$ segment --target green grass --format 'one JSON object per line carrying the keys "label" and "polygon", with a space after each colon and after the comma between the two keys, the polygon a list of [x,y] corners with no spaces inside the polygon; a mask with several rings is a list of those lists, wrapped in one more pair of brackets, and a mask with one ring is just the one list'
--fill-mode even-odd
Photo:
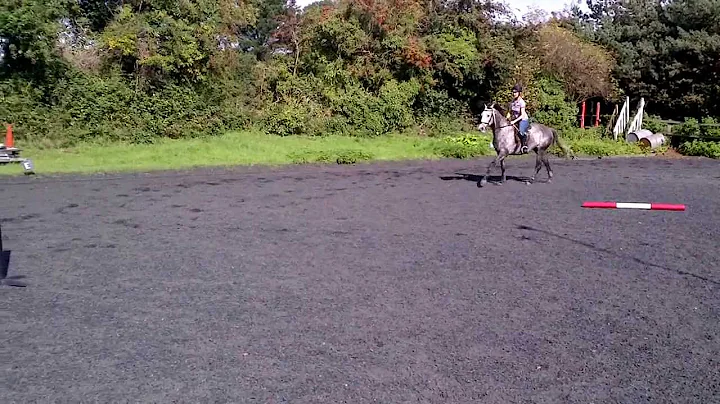
{"label": "green grass", "polygon": [[[144,145],[121,144],[99,145],[84,145],[68,149],[41,149],[19,144],[23,157],[32,159],[36,173],[79,173],[144,171],[187,168],[207,166],[254,165],[262,164],[271,165],[311,162],[340,162],[350,163],[369,159],[377,160],[430,159],[440,158],[435,150],[441,139],[404,136],[390,136],[378,138],[357,138],[334,136],[317,138],[299,137],[281,137],[255,132],[231,132],[222,136],[179,140],[160,140],[154,144]],[[22,174],[22,168],[17,163],[0,167],[0,174]]]}
{"label": "green grass", "polygon": [[630,144],[623,141],[614,141],[610,139],[605,139],[588,138],[584,139],[571,139],[566,141],[576,155],[595,156],[612,156],[635,155],[649,154],[650,152],[641,148],[638,143]]}
{"label": "green grass", "polygon": [[[231,132],[222,136],[176,140],[164,139],[149,145],[118,144],[92,145],[88,144],[67,149],[48,149],[19,145],[23,150],[22,156],[32,159],[37,174],[63,173],[83,173],[143,171],[182,169],[205,166],[258,165],[275,165],[309,163],[351,164],[366,161],[453,158],[471,158],[496,154],[489,146],[490,134],[472,133],[461,133],[452,138],[437,138],[402,135],[387,136],[375,138],[360,138],[333,136],[312,138],[296,136],[284,137],[269,135],[256,131],[243,132]],[[577,155],[604,155],[641,154],[641,150],[633,145],[594,138],[565,140]],[[17,164],[0,165],[0,175],[22,175],[22,167]]]}

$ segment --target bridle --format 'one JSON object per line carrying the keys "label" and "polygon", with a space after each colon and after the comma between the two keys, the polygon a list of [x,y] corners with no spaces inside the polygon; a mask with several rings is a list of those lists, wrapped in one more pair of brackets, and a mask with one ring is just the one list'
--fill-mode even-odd
{"label": "bridle", "polygon": [[510,123],[506,125],[502,126],[497,126],[495,113],[496,115],[496,111],[493,106],[489,107],[491,108],[485,107],[485,111],[492,111],[491,117],[491,122],[485,122],[481,119],[481,123],[489,127],[492,123],[493,130],[498,129],[499,129],[511,126],[515,127],[517,129],[514,124]]}

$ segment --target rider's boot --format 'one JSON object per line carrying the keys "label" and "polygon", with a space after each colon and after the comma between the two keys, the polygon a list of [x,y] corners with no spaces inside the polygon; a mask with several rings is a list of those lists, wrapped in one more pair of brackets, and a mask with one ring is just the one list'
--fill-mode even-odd
{"label": "rider's boot", "polygon": [[522,154],[524,154],[528,153],[527,142],[527,135],[523,136],[522,135],[520,136],[521,142],[521,148],[520,150]]}

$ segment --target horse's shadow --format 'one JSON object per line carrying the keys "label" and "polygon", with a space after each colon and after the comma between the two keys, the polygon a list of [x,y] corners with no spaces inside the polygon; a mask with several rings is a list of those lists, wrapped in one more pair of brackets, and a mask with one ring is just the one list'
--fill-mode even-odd
{"label": "horse's shadow", "polygon": [[[441,176],[440,178],[445,181],[454,180],[465,180],[478,183],[478,186],[483,177],[482,175],[470,174],[458,173],[456,172],[454,176]],[[516,176],[506,175],[506,181],[514,181],[524,183],[531,182],[531,177]],[[490,175],[486,177],[488,182],[497,185],[502,184],[502,175]],[[535,182],[539,182],[536,178]]]}

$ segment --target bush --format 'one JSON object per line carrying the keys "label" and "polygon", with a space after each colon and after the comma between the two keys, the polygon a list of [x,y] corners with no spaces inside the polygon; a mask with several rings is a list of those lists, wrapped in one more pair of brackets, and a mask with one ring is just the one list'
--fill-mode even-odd
{"label": "bush", "polygon": [[458,100],[450,98],[446,90],[427,87],[419,92],[414,102],[413,109],[418,116],[433,118],[444,118],[452,116],[468,107]]}
{"label": "bush", "polygon": [[617,90],[612,78],[612,72],[616,64],[613,55],[602,46],[583,39],[575,32],[554,23],[550,23],[542,26],[537,32],[537,40],[532,53],[538,56],[543,69],[564,84],[564,92],[573,99],[580,100],[596,95],[607,97],[611,96]]}
{"label": "bush", "polygon": [[586,128],[586,129],[575,127],[569,127],[571,128],[559,129],[557,130],[559,137],[563,140],[598,140],[596,141],[604,140],[603,133],[603,128],[599,127]]}
{"label": "bush", "polygon": [[[349,86],[343,91],[329,99],[329,108],[337,116],[342,117],[347,126],[354,128],[351,132],[355,135],[372,137],[402,131],[414,124],[412,105],[419,91],[419,85],[415,80],[401,83],[391,79],[381,87],[377,96],[370,93],[358,85]],[[336,121],[336,125],[342,121]]]}
{"label": "bush", "polygon": [[698,156],[707,157],[715,159],[720,159],[720,143],[697,140],[694,140],[690,142],[683,142],[680,146],[678,150],[681,154],[692,156]]}
{"label": "bush", "polygon": [[616,141],[608,139],[602,139],[583,138],[579,139],[573,139],[567,142],[574,153],[579,155],[600,156],[608,156],[635,155],[644,154],[644,152],[637,143],[627,143],[623,140]]}
{"label": "bush", "polygon": [[645,112],[642,123],[643,129],[647,129],[654,133],[663,132],[666,130],[666,124],[662,123],[660,117],[646,114]]}
{"label": "bush", "polygon": [[327,163],[332,161],[332,156],[330,153],[322,151],[318,152],[314,151],[304,151],[302,152],[297,152],[289,154],[288,156],[294,164],[322,163]]}
{"label": "bush", "polygon": [[50,108],[41,104],[42,94],[41,90],[29,83],[21,80],[7,80],[0,83],[0,90],[4,96],[0,98],[0,115],[3,121],[12,124],[16,140],[21,141],[30,140],[40,145],[51,146],[55,144],[54,139],[48,139],[46,134],[57,132],[56,128],[60,126],[59,122],[53,118]]}
{"label": "bush", "polygon": [[270,134],[280,136],[303,135],[307,134],[309,123],[311,119],[310,114],[310,109],[307,105],[299,104],[286,105],[280,104],[269,108],[263,117],[262,122],[265,130]]}
{"label": "bush", "polygon": [[119,141],[133,143],[150,143],[159,138],[177,138],[220,134],[228,130],[239,129],[250,121],[246,107],[231,93],[224,98],[217,97],[207,89],[212,87],[212,82],[198,87],[168,84],[155,91],[137,91],[129,81],[118,75],[102,77],[70,70],[43,94],[40,90],[30,90],[30,83],[19,80],[1,82],[0,87],[6,94],[20,94],[3,98],[0,102],[0,112],[7,121],[14,123],[18,139],[32,142],[39,146],[64,147],[83,142]]}
{"label": "bush", "polygon": [[[630,144],[623,140],[614,141],[610,138],[604,137],[602,127],[587,128],[589,129],[573,128],[569,128],[558,132],[561,140],[565,142],[575,154],[593,156],[606,156],[633,155],[646,153],[637,143]],[[555,144],[548,150],[555,155],[563,155],[559,145]]]}
{"label": "bush", "polygon": [[685,136],[700,137],[720,137],[720,127],[712,125],[717,125],[716,119],[712,117],[704,117],[700,122],[695,118],[685,118],[685,120],[682,124],[678,125],[673,128],[673,133]]}
{"label": "bush", "polygon": [[373,159],[373,155],[367,152],[362,151],[358,150],[347,150],[339,152],[336,158],[337,164],[354,164],[360,161],[365,161]]}
{"label": "bush", "polygon": [[[702,132],[705,136],[712,137],[720,137],[720,126],[704,126]],[[711,117],[704,117],[701,122],[705,125],[717,125],[718,123],[715,118]]]}
{"label": "bush", "polygon": [[415,80],[403,81],[389,80],[382,84],[376,94],[371,92],[349,77],[345,77],[340,83],[329,83],[309,78],[279,77],[272,82],[274,95],[280,102],[267,103],[262,113],[261,124],[267,132],[280,136],[299,135],[319,136],[328,134],[363,137],[374,137],[396,132],[401,132],[415,125],[413,106],[421,85]]}
{"label": "bush", "polygon": [[701,132],[698,120],[694,118],[686,118],[683,123],[674,127],[673,130],[674,133],[683,136],[687,136],[696,137],[701,135]]}
{"label": "bush", "polygon": [[305,151],[292,153],[288,156],[294,164],[322,163],[329,163],[334,161],[338,164],[354,164],[360,161],[372,160],[374,157],[371,153],[360,150],[341,150],[333,152],[323,151]]}
{"label": "bush", "polygon": [[458,136],[444,138],[442,141],[435,145],[435,153],[446,158],[453,158],[464,159],[495,154],[490,145],[492,139],[486,136],[466,134]]}
{"label": "bush", "polygon": [[382,135],[386,133],[387,126],[383,114],[383,106],[381,100],[368,93],[360,87],[353,87],[339,95],[332,103],[331,108],[333,113],[341,116],[346,120],[347,124],[353,128],[356,135],[372,137]]}
{"label": "bush", "polygon": [[[527,112],[532,122],[538,122],[559,130],[572,129],[576,127],[576,118],[578,110],[575,104],[569,101],[564,89],[562,83],[557,80],[543,75],[537,72],[527,72],[530,82],[524,84],[523,89],[524,98],[527,104]],[[495,95],[499,104],[503,109],[507,109],[512,101],[507,89]],[[511,88],[514,82],[507,83],[507,88]]]}
{"label": "bush", "polygon": [[422,119],[419,130],[420,134],[432,137],[442,138],[462,136],[463,133],[472,132],[476,130],[475,126],[469,120],[465,120],[450,116],[437,116],[439,117],[426,118]]}
{"label": "bush", "polygon": [[537,110],[533,111],[531,118],[536,121],[560,130],[575,129],[575,117],[578,109],[571,103],[566,100],[566,95],[560,82],[545,78],[541,78],[536,81],[538,91]]}

